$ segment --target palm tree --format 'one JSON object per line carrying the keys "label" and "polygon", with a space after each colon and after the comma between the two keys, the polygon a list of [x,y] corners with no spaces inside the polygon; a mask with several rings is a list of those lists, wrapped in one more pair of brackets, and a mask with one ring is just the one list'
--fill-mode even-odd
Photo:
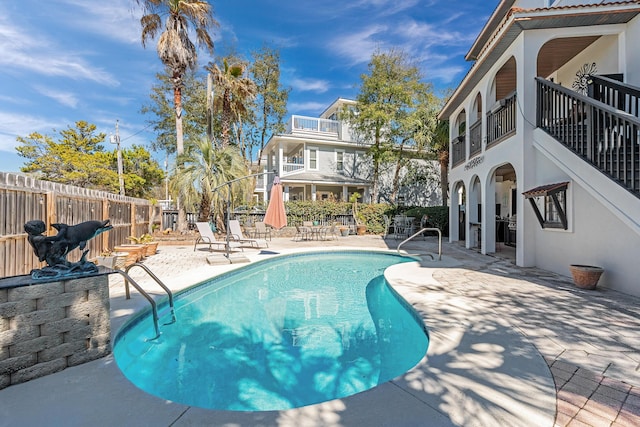
{"label": "palm tree", "polygon": [[431,151],[438,160],[440,167],[442,202],[442,206],[448,206],[448,175],[449,153],[449,120],[438,120],[436,126],[432,140]]}
{"label": "palm tree", "polygon": [[[229,186],[224,186],[214,193],[213,190],[227,182],[235,179],[247,176],[250,172],[238,148],[234,146],[218,149],[209,141],[206,136],[193,143],[188,145],[186,150],[180,157],[178,162],[181,166],[177,168],[170,184],[172,191],[176,191],[184,201],[186,206],[198,211],[198,221],[209,221],[212,211],[217,219],[217,224],[220,229],[224,229],[224,223],[223,218],[225,202],[228,196]],[[236,199],[244,199],[252,190],[252,180],[241,180],[231,185],[231,190]]]}
{"label": "palm tree", "polygon": [[[197,62],[197,54],[196,47],[189,37],[190,26],[194,28],[198,44],[206,48],[209,52],[213,53],[213,42],[208,31],[218,26],[218,22],[213,18],[211,5],[207,1],[201,0],[135,0],[143,7],[144,13],[140,21],[142,29],[142,45],[146,48],[146,42],[160,33],[157,45],[158,56],[164,65],[171,71],[174,95],[174,105],[176,117],[176,129],[177,153],[181,155],[184,150],[182,123],[182,102],[181,97],[183,77],[188,68],[195,69]],[[167,18],[163,27],[162,23],[163,15]]]}
{"label": "palm tree", "polygon": [[255,83],[249,78],[244,75],[247,68],[245,63],[234,58],[224,58],[222,62],[222,69],[217,64],[211,63],[205,67],[211,74],[214,86],[214,108],[221,112],[221,142],[223,148],[229,145],[230,141],[231,124],[239,121],[249,113],[248,102],[255,98],[257,91]]}

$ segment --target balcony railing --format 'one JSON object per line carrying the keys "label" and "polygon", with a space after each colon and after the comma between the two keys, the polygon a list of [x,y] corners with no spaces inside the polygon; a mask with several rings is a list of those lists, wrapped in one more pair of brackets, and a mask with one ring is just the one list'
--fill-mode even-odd
{"label": "balcony railing", "polygon": [[464,134],[455,138],[451,143],[452,147],[452,151],[451,156],[453,166],[456,166],[462,163],[466,160],[466,153],[465,136]]}
{"label": "balcony railing", "polygon": [[482,148],[482,120],[478,120],[469,128],[470,136],[470,157],[480,152]]}
{"label": "balcony railing", "polygon": [[340,122],[333,120],[324,119],[301,116],[293,115],[290,122],[288,131],[289,133],[298,132],[316,132],[338,136]]}
{"label": "balcony railing", "polygon": [[636,117],[640,117],[640,88],[601,76],[591,76],[591,83],[589,87],[590,97],[595,99],[615,108],[626,112]]}
{"label": "balcony railing", "polygon": [[302,170],[305,168],[304,164],[296,163],[289,163],[285,162],[284,164],[283,162],[283,173],[290,173]]}
{"label": "balcony railing", "polygon": [[512,95],[500,100],[497,108],[488,113],[487,118],[487,147],[500,141],[516,133],[516,95],[514,92]]}
{"label": "balcony railing", "polygon": [[619,183],[640,197],[640,118],[541,78],[537,78],[537,126]]}

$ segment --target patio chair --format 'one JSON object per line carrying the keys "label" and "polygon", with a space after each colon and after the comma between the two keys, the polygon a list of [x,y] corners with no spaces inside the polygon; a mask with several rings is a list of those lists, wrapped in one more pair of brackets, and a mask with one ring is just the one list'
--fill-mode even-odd
{"label": "patio chair", "polygon": [[[217,240],[208,222],[196,222],[196,227],[199,233],[199,236],[196,240],[194,246],[194,252],[199,244],[204,244],[208,245],[210,251],[212,251],[212,246],[215,245],[217,246],[219,250],[227,250],[226,241]],[[229,241],[229,249],[235,248],[239,248],[243,251],[240,243]]]}
{"label": "patio chair", "polygon": [[309,228],[307,227],[295,225],[296,230],[296,234],[294,236],[293,240],[296,241],[308,240],[309,238]]}
{"label": "patio chair", "polygon": [[264,240],[268,238],[269,242],[271,239],[271,228],[267,227],[265,223],[261,221],[262,222],[256,222],[254,223],[255,227],[255,238],[261,238],[261,236],[264,236]]}
{"label": "patio chair", "polygon": [[386,239],[389,233],[389,230],[391,226],[391,220],[389,216],[387,215],[383,215],[384,226],[384,230],[383,239]]}
{"label": "patio chair", "polygon": [[325,226],[321,227],[318,233],[321,240],[332,240],[337,239],[337,235],[338,231],[337,227],[334,223],[330,226]]}
{"label": "patio chair", "polygon": [[252,247],[254,246],[258,248],[262,245],[268,248],[268,244],[266,239],[259,239],[247,238],[243,236],[242,230],[240,224],[238,220],[229,220],[229,226],[230,238],[235,242],[242,244],[249,243]]}

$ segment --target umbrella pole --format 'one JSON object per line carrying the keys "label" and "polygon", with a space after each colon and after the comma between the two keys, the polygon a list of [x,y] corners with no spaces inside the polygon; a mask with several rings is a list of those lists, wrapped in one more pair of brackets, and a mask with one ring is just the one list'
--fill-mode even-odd
{"label": "umbrella pole", "polygon": [[225,257],[229,259],[230,255],[230,208],[231,186],[231,181],[226,185],[228,185],[228,191],[226,203],[226,243],[225,247],[226,249],[226,253]]}

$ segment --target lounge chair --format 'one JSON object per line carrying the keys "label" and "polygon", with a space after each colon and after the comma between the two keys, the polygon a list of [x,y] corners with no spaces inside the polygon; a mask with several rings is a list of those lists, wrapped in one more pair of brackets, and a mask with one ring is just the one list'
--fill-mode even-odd
{"label": "lounge chair", "polygon": [[255,222],[255,238],[261,238],[261,236],[264,236],[264,240],[265,239],[271,240],[271,228],[268,228],[264,222]]}
{"label": "lounge chair", "polygon": [[[219,250],[227,250],[226,241],[221,241],[216,239],[214,234],[208,222],[197,222],[196,225],[198,231],[200,235],[196,241],[194,245],[194,252],[196,249],[198,244],[204,244],[208,245],[210,251],[212,251],[212,246],[215,245],[217,246]],[[229,249],[235,248],[239,248],[243,251],[240,243],[233,241],[229,241]]]}
{"label": "lounge chair", "polygon": [[242,244],[249,243],[254,246],[258,248],[262,245],[268,247],[267,239],[262,239],[244,238],[240,224],[238,220],[229,220],[229,226],[230,238],[235,242]]}

